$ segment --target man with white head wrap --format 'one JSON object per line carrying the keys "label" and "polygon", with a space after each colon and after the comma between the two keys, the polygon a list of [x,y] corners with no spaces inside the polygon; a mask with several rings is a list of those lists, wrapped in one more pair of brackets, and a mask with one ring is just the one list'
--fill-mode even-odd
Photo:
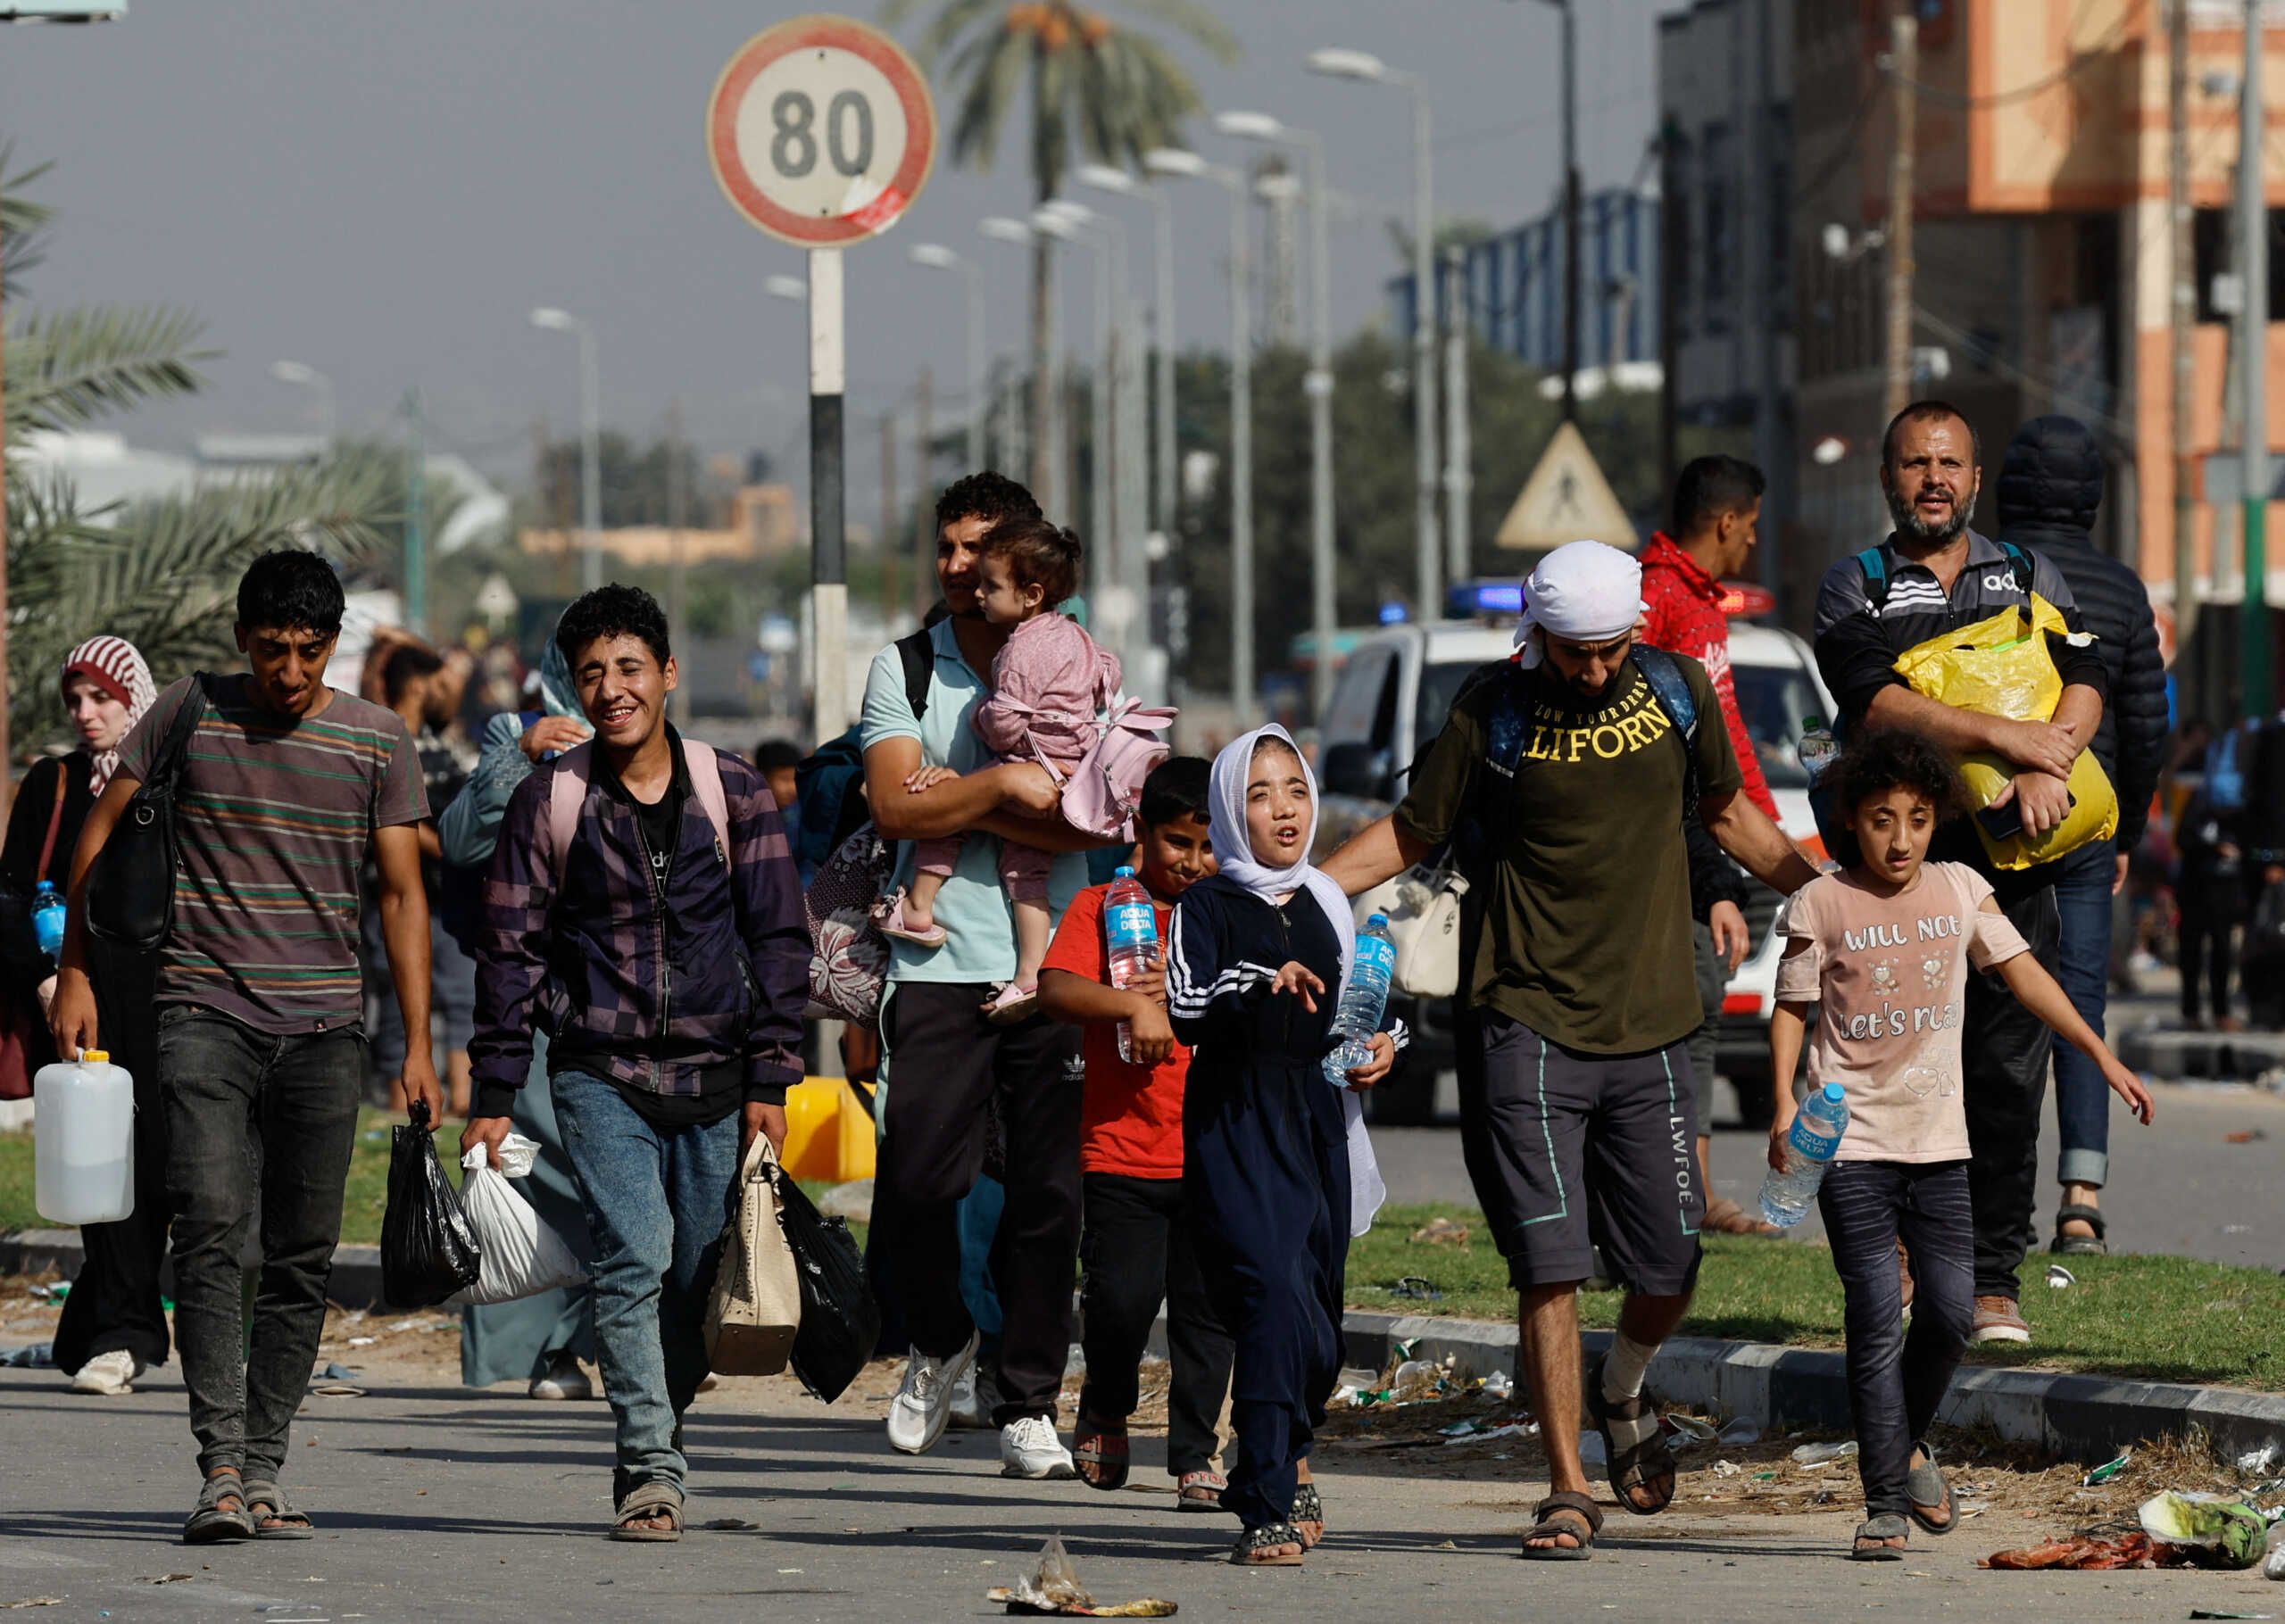
{"label": "man with white head wrap", "polygon": [[1575,1294],[1599,1243],[1628,1293],[1612,1353],[1596,1367],[1585,1395],[1608,1446],[1610,1482],[1621,1506],[1642,1515],[1663,1510],[1674,1494],[1674,1466],[1641,1388],[1648,1360],[1681,1321],[1695,1282],[1704,1199],[1694,1155],[1696,1090],[1684,1041],[1703,1017],[1695,976],[1683,817],[1696,815],[1723,849],[1766,882],[1790,893],[1816,873],[1742,792],[1742,777],[1710,683],[1699,663],[1634,643],[1642,603],[1637,560],[1603,543],[1582,540],[1550,552],[1528,578],[1515,660],[1465,688],[1395,812],[1357,834],[1324,867],[1351,896],[1388,879],[1468,830],[1483,859],[1469,874],[1483,923],[1466,991],[1482,1041],[1481,1097],[1465,1101],[1470,1173],[1519,1296],[1520,1353],[1549,1454],[1551,1491],[1524,1538],[1526,1558],[1583,1560],[1601,1521],[1579,1462],[1580,1368]]}

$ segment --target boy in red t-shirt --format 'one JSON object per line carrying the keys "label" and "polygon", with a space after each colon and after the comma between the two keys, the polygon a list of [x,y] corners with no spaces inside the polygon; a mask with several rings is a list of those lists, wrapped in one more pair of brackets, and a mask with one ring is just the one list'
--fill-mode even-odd
{"label": "boy in red t-shirt", "polygon": [[[1085,1375],[1073,1451],[1082,1475],[1098,1489],[1119,1489],[1128,1478],[1127,1419],[1139,1403],[1138,1370],[1160,1301],[1166,1301],[1171,1373],[1167,1469],[1177,1480],[1179,1510],[1218,1512],[1225,1479],[1213,1469],[1218,1414],[1230,1380],[1234,1344],[1211,1307],[1183,1213],[1183,1099],[1190,1052],[1176,1041],[1165,1011],[1162,974],[1118,990],[1109,985],[1102,914],[1107,885],[1077,892],[1067,908],[1043,966],[1039,992],[1043,1013],[1085,1027],[1081,1154],[1084,1214],[1081,1255]],[[1164,942],[1175,903],[1192,884],[1216,871],[1209,835],[1209,762],[1178,757],[1162,763],[1146,780],[1141,800],[1138,878],[1155,900],[1159,940]],[[1120,1060],[1116,1036],[1120,1022],[1131,1022],[1134,1064]]]}

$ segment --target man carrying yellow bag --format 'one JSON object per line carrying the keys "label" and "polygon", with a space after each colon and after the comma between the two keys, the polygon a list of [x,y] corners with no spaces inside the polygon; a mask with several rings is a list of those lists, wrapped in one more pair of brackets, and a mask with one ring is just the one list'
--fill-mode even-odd
{"label": "man carrying yellow bag", "polygon": [[[1895,529],[1880,545],[1834,564],[1822,581],[1816,617],[1816,656],[1847,728],[1906,727],[1937,740],[1976,773],[1991,816],[1962,820],[1940,833],[1931,858],[1966,862],[1988,877],[2009,918],[2051,974],[2057,961],[2058,918],[2051,889],[2073,834],[2074,773],[2100,722],[2106,690],[2106,670],[2064,578],[2047,559],[1995,543],[1968,527],[1981,485],[1980,443],[1963,413],[1945,402],[1922,401],[1900,411],[1884,435],[1881,482]],[[1976,1340],[2029,1341],[2018,1307],[2017,1271],[2031,1243],[2037,1196],[2037,1147],[2052,1034],[1992,976],[1971,975],[1963,1021],[1964,1092],[1971,1146],[1970,1183],[1975,1225]],[[2099,829],[2108,784],[2097,794],[2081,775],[2078,802]],[[1961,668],[1973,663],[1990,684],[1974,694]],[[1957,646],[1988,642],[1987,659],[1971,660]],[[2006,706],[1998,715],[1958,702],[1966,697]],[[2020,838],[2010,842],[2008,812],[2020,817]],[[1984,847],[1983,833],[1991,833],[2006,866]]]}

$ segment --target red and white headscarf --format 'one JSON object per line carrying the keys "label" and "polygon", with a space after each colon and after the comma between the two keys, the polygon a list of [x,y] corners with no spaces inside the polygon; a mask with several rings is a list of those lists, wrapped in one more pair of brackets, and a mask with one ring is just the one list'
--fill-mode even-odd
{"label": "red and white headscarf", "polygon": [[[67,656],[60,680],[67,686],[75,676],[84,676],[127,708],[127,731],[131,732],[154,703],[158,693],[146,662],[134,645],[116,636],[100,635],[82,642]],[[116,749],[95,753],[90,790],[100,798],[119,766],[119,752]]]}

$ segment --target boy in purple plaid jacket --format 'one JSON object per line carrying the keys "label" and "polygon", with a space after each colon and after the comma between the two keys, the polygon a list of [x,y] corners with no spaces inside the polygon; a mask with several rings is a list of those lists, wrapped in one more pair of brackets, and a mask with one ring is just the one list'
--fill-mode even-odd
{"label": "boy in purple plaid jacket", "polygon": [[810,949],[788,841],[764,779],[748,764],[684,738],[664,721],[664,699],[678,682],[663,612],[647,592],[615,584],[587,594],[567,611],[556,634],[595,738],[536,770],[510,800],[485,889],[473,1065],[477,1111],[461,1142],[497,1149],[528,1068],[534,1024],[549,1032],[550,1091],[593,1235],[598,1363],[617,1422],[613,1538],[676,1540],[683,1526],[682,1415],[707,1372],[702,1322],[744,1156],[758,1134],[783,1143],[785,1088],[799,1080]]}

